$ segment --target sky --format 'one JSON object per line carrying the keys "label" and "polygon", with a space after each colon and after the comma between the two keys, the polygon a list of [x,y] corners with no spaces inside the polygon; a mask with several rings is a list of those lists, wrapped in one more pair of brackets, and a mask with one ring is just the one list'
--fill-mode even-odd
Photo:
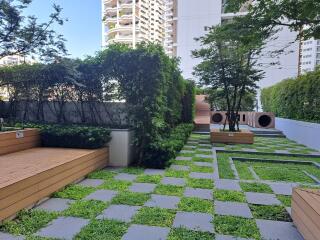
{"label": "sky", "polygon": [[48,21],[50,13],[52,13],[52,6],[54,2],[63,8],[62,16],[69,20],[62,26],[55,26],[55,30],[67,39],[66,46],[71,57],[76,58],[82,58],[88,55],[92,55],[97,51],[101,49],[101,0],[34,0],[30,6],[26,11],[26,14],[31,15],[35,15],[41,22]]}

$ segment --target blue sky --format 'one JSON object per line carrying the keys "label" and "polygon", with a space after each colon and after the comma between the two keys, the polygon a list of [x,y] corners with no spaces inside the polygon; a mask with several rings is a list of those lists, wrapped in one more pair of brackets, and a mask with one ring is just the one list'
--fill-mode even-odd
{"label": "blue sky", "polygon": [[67,40],[66,46],[71,56],[69,57],[81,58],[87,55],[91,55],[101,49],[101,0],[34,0],[26,12],[29,15],[34,15],[39,18],[39,21],[47,21],[49,16],[52,11],[53,2],[59,4],[63,9],[62,17],[68,18],[69,21],[65,23],[62,27],[59,26],[55,27],[56,31],[64,35]]}

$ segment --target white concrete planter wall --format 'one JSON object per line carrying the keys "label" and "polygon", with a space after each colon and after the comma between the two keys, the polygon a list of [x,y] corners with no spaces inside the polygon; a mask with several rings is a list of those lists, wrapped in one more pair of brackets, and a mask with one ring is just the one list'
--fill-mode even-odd
{"label": "white concrete planter wall", "polygon": [[288,138],[305,145],[309,147],[320,151],[320,124],[306,122],[287,119],[280,118],[276,118],[276,128],[279,130],[283,131],[283,132]]}
{"label": "white concrete planter wall", "polygon": [[109,144],[110,159],[109,166],[116,167],[125,167],[127,166],[132,162],[133,158],[133,142],[134,132],[133,130],[125,129],[111,129],[111,136],[112,138]]}

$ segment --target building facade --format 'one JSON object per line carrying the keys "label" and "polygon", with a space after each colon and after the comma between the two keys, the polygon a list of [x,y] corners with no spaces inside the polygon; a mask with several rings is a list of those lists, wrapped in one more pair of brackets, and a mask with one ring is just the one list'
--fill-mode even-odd
{"label": "building facade", "polygon": [[309,40],[303,41],[302,45],[301,54],[301,61],[300,65],[301,71],[302,74],[307,72],[314,71],[319,64],[320,66],[320,40],[311,39]]}
{"label": "building facade", "polygon": [[137,43],[144,42],[153,42],[161,44],[164,44],[165,34],[165,21],[164,17],[165,9],[165,0],[102,0],[102,12],[103,18],[102,37],[103,35],[102,45],[106,46],[112,43],[124,43],[130,46],[135,47]]}

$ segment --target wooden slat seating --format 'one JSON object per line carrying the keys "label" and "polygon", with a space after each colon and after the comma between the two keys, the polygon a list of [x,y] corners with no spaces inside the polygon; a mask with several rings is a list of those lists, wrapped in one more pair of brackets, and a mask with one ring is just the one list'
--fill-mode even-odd
{"label": "wooden slat seating", "polygon": [[194,122],[195,122],[195,129],[199,131],[205,131],[209,132],[210,130],[210,117],[211,115],[210,106],[205,100],[206,95],[196,95],[196,114]]}
{"label": "wooden slat seating", "polygon": [[[15,215],[20,210],[32,206],[42,199],[47,197],[58,190],[96,170],[107,166],[109,157],[108,156],[109,152],[107,147],[95,150],[81,149],[45,148],[35,146],[40,144],[40,137],[30,137],[25,135],[24,142],[16,145],[23,145],[25,149],[28,146],[32,146],[28,149],[12,153],[0,155],[0,221]],[[4,141],[0,141],[0,144],[4,145]],[[3,148],[0,145],[0,150]],[[17,149],[22,149],[19,146]]]}
{"label": "wooden slat seating", "polygon": [[292,216],[294,224],[296,225],[299,231],[303,236],[305,240],[316,240],[320,239],[320,190],[311,190],[295,188],[293,192],[292,201]]}

